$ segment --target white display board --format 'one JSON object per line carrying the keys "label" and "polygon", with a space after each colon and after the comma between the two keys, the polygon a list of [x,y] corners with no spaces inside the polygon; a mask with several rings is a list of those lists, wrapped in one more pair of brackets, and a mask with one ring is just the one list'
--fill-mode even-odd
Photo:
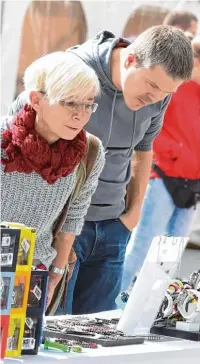
{"label": "white display board", "polygon": [[149,251],[132,290],[125,308],[117,328],[127,334],[144,334],[149,333],[158,312],[171,279],[174,278],[180,266],[182,256],[188,241],[188,238],[178,237],[170,237],[162,236],[160,237],[155,237],[152,242]]}
{"label": "white display board", "polygon": [[[23,24],[24,16],[31,0],[4,0],[2,9],[3,9],[2,17],[1,52],[1,115],[5,115],[7,113],[8,107],[12,102],[14,97],[16,79],[19,57],[21,37],[21,31]],[[83,0],[82,3],[84,9],[88,27],[88,38],[93,37],[99,31],[103,29],[107,29],[113,32],[119,37],[122,33],[123,29],[129,16],[134,9],[140,5],[150,3],[146,0],[123,0],[123,6],[121,0]],[[200,4],[198,0],[174,0],[162,1],[162,5],[159,1],[152,0],[151,3],[155,5],[161,5],[170,10],[177,8],[181,8],[186,10],[193,11],[196,15],[200,17]]]}

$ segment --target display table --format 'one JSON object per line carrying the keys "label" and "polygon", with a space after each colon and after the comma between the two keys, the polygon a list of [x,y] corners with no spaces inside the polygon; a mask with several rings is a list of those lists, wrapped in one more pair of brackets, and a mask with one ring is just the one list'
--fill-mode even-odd
{"label": "display table", "polygon": [[[192,360],[193,364],[199,364],[200,352],[200,342],[195,342],[180,340],[175,341],[157,342],[144,341],[146,342],[144,344],[136,345],[113,347],[100,347],[97,349],[83,349],[83,352],[79,354],[75,353],[63,353],[59,351],[40,349],[38,356],[25,356],[18,358],[8,358],[4,360],[4,364],[27,364],[31,363],[52,364],[65,364],[73,364],[77,363],[84,364],[92,363],[97,364],[124,364],[128,363],[135,364],[187,364]],[[120,311],[118,310],[92,315],[95,317],[112,318],[116,318],[120,316]]]}

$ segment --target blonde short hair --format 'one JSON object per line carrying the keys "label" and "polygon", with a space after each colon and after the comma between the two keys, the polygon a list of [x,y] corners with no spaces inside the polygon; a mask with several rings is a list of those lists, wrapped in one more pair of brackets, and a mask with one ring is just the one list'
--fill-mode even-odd
{"label": "blonde short hair", "polygon": [[24,76],[24,81],[25,91],[41,91],[45,93],[50,105],[56,104],[65,99],[75,98],[77,100],[82,100],[88,97],[96,97],[100,92],[100,86],[98,78],[94,70],[78,57],[72,53],[69,53],[60,51],[49,54],[42,57],[33,62],[26,70]]}

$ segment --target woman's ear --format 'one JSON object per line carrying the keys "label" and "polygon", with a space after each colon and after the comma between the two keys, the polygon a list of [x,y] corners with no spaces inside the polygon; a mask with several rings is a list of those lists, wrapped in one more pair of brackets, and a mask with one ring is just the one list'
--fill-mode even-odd
{"label": "woman's ear", "polygon": [[33,109],[37,112],[39,112],[41,108],[41,104],[42,96],[40,93],[41,92],[35,91],[31,91],[29,95],[30,103]]}

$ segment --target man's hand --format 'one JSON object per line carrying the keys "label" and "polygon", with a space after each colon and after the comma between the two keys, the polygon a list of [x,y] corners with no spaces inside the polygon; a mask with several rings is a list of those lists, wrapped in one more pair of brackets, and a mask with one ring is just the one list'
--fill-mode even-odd
{"label": "man's hand", "polygon": [[140,207],[136,207],[130,211],[128,211],[119,217],[121,221],[129,231],[132,231],[137,225],[139,221],[140,217]]}
{"label": "man's hand", "polygon": [[120,216],[122,222],[131,232],[136,225],[137,225],[140,218],[140,213],[147,185],[149,180],[149,176],[152,162],[152,151],[143,152],[137,151],[134,155],[132,163],[132,175],[131,179],[127,188],[126,203],[126,213]]}
{"label": "man's hand", "polygon": [[62,279],[62,275],[61,274],[57,274],[53,272],[49,271],[49,277],[47,293],[47,298],[46,311],[50,304],[54,293],[54,291],[57,285],[60,281]]}

